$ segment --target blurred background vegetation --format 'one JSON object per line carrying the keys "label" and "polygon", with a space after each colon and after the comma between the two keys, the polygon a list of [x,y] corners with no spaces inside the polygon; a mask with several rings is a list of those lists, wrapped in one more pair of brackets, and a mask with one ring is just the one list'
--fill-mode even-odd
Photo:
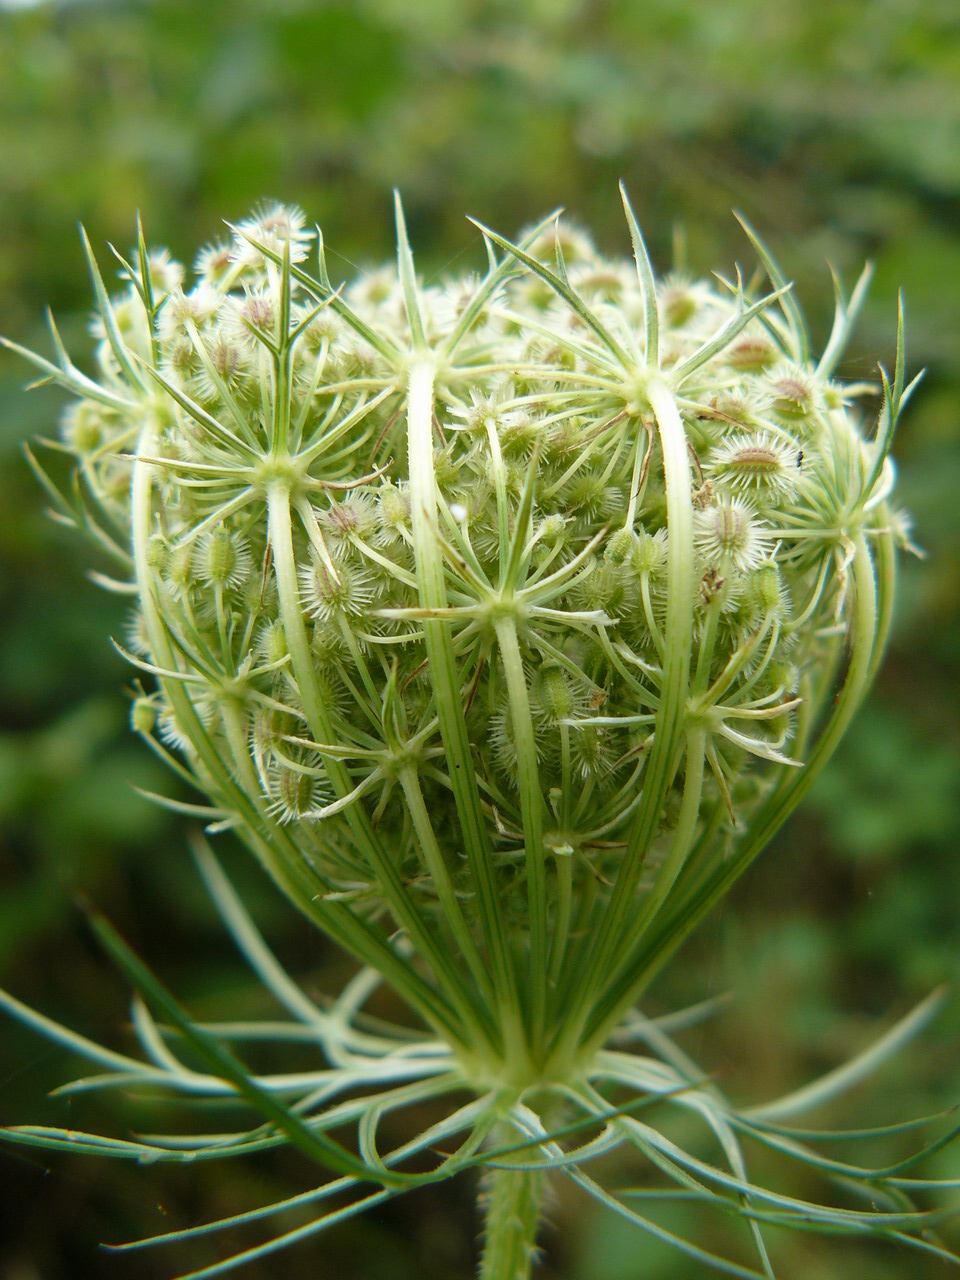
{"label": "blurred background vegetation", "polygon": [[[264,196],[300,203],[321,224],[343,274],[391,255],[390,187],[401,187],[420,269],[428,276],[481,249],[465,212],[509,232],[560,203],[612,253],[629,250],[615,185],[624,176],[659,266],[669,267],[674,226],[685,227],[691,263],[704,270],[753,260],[729,209],[742,208],[779,253],[822,343],[833,305],[826,259],[851,283],[865,257],[877,261],[877,279],[842,376],[868,378],[877,355],[892,362],[897,286],[906,292],[909,368],[928,370],[899,437],[900,492],[928,558],[905,563],[897,631],[876,691],[814,798],[658,985],[651,1010],[731,990],[735,997],[688,1045],[736,1096],[760,1101],[857,1051],[875,1029],[937,985],[960,977],[956,837],[960,820],[960,323],[960,10],[954,0],[526,0],[421,0],[0,3],[0,330],[24,344],[44,346],[42,307],[50,302],[73,351],[86,352],[89,290],[75,224],[82,219],[95,245],[132,243],[134,211],[142,209],[149,239],[185,256]],[[24,440],[54,431],[60,399],[48,390],[22,395],[26,369],[4,354],[0,371],[0,984],[90,1034],[118,1038],[127,1015],[124,986],[89,942],[71,894],[86,890],[200,1014],[227,997],[237,1009],[259,1004],[197,888],[179,823],[141,799],[132,786],[169,790],[170,782],[127,733],[122,689],[132,677],[106,637],[123,634],[123,605],[84,580],[89,551],[49,521],[20,451]],[[170,1276],[170,1256],[109,1257],[97,1243],[180,1226],[307,1186],[312,1175],[294,1156],[251,1167],[163,1170],[20,1157],[0,1151],[0,1280]],[[244,1275],[459,1280],[470,1274],[478,1224],[466,1181],[404,1202]],[[553,1280],[688,1280],[690,1266],[562,1191],[542,1275]],[[957,1102],[960,1000],[952,994],[934,1029],[876,1080],[822,1118],[840,1125],[928,1113]],[[0,1120],[92,1124],[92,1103],[37,1100],[74,1065],[35,1037],[5,1023],[0,1028]],[[946,1276],[944,1264],[887,1248],[773,1235],[782,1275],[810,1280]],[[237,861],[272,944],[312,988],[335,982],[339,960]],[[930,1160],[931,1174],[960,1170],[957,1148]],[[157,1119],[131,1111],[119,1123],[143,1128]],[[216,1256],[201,1249],[179,1262],[200,1265]]]}

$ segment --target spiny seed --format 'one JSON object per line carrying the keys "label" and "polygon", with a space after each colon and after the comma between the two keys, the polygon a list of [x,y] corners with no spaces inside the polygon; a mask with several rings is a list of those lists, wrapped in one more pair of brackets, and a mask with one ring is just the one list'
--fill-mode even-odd
{"label": "spiny seed", "polygon": [[379,496],[380,519],[385,527],[394,530],[398,530],[406,526],[409,516],[408,503],[396,485],[386,484],[380,489]]}
{"label": "spiny seed", "polygon": [[326,564],[316,560],[301,571],[304,602],[311,615],[325,622],[339,614],[359,616],[370,606],[374,595],[370,579],[365,572],[344,562],[337,566],[335,571]]}
{"label": "spiny seed", "polygon": [[221,525],[205,533],[198,541],[195,563],[196,570],[202,580],[215,586],[226,587],[237,587],[245,580],[251,569],[252,558],[249,546],[239,535]]}
{"label": "spiny seed", "polygon": [[170,368],[179,373],[187,373],[199,367],[199,358],[193,344],[185,339],[169,346],[166,352],[166,362]]}
{"label": "spiny seed", "polygon": [[636,536],[632,529],[623,528],[616,531],[610,538],[604,550],[605,560],[614,565],[623,564],[631,555],[634,550]]}
{"label": "spiny seed", "polygon": [[747,446],[737,450],[732,456],[730,465],[747,470],[756,470],[762,472],[768,472],[778,469],[781,461],[773,450],[759,446]]}
{"label": "spiny seed", "polygon": [[189,546],[182,546],[175,549],[170,553],[166,568],[166,577],[169,583],[176,588],[183,589],[189,588],[194,581],[193,568],[193,549]]}
{"label": "spiny seed", "polygon": [[258,637],[258,648],[268,663],[273,664],[283,661],[288,655],[287,641],[282,623],[278,621],[271,621],[264,625]]}
{"label": "spiny seed", "polygon": [[215,341],[209,353],[212,365],[220,377],[226,382],[230,382],[236,375],[240,369],[242,362],[242,354],[239,348],[221,335]]}
{"label": "spiny seed", "polygon": [[566,519],[561,514],[552,514],[544,519],[539,527],[541,540],[552,546],[563,538],[566,525]]}
{"label": "spiny seed", "polygon": [[337,538],[348,539],[353,534],[361,532],[362,526],[365,522],[361,514],[361,510],[356,504],[348,503],[339,503],[332,506],[324,515],[324,522],[332,534]]}
{"label": "spiny seed", "polygon": [[134,732],[145,735],[151,735],[156,725],[156,708],[152,700],[147,697],[138,697],[132,704],[130,714],[130,724]]}
{"label": "spiny seed", "polygon": [[653,535],[649,534],[646,530],[638,530],[631,551],[629,563],[632,570],[639,576],[657,574],[665,567],[667,554],[667,543],[665,530]]}
{"label": "spiny seed", "polygon": [[62,433],[64,440],[75,453],[82,456],[91,453],[100,446],[104,438],[104,429],[103,416],[94,405],[85,402],[70,407],[64,417]]}
{"label": "spiny seed", "polygon": [[796,463],[797,447],[791,439],[778,437],[761,432],[752,435],[738,434],[719,444],[712,452],[705,467],[711,476],[743,492],[751,492],[758,496],[763,491],[780,494],[785,497],[796,491],[797,484]]}
{"label": "spiny seed", "polygon": [[812,395],[810,387],[798,378],[789,375],[778,379],[773,385],[774,400],[773,404],[776,411],[784,418],[803,418],[809,411],[812,403]]}
{"label": "spiny seed", "polygon": [[146,547],[146,561],[152,572],[161,577],[167,576],[170,563],[170,549],[165,538],[162,534],[154,534],[148,539]]}
{"label": "spiny seed", "polygon": [[282,821],[289,822],[301,818],[310,811],[313,806],[316,792],[316,779],[288,766],[279,766],[274,783],[274,790]]}
{"label": "spiny seed", "polygon": [[664,313],[669,324],[676,328],[682,327],[694,316],[697,310],[697,298],[691,291],[681,286],[674,286],[664,291]]}
{"label": "spiny seed", "polygon": [[264,295],[252,294],[246,298],[241,308],[242,317],[249,325],[263,333],[270,335],[274,329],[276,312],[274,303],[272,299]]}
{"label": "spiny seed", "polygon": [[781,603],[781,597],[782,589],[779,569],[776,564],[768,562],[762,565],[750,576],[750,589],[762,610],[769,611],[776,609]]}
{"label": "spiny seed", "polygon": [[734,548],[742,543],[747,526],[747,519],[745,514],[742,510],[731,505],[715,509],[713,516],[713,526],[715,535],[720,546],[724,548]]}
{"label": "spiny seed", "polygon": [[755,567],[762,559],[769,542],[768,532],[758,524],[752,512],[737,498],[720,501],[694,513],[694,545],[708,563],[731,565],[742,571]]}
{"label": "spiny seed", "polygon": [[726,354],[727,363],[736,369],[749,372],[759,372],[769,366],[776,357],[776,350],[771,341],[761,337],[752,337],[739,339],[730,347]]}
{"label": "spiny seed", "polygon": [[571,716],[574,706],[574,697],[567,678],[561,668],[557,665],[543,666],[538,673],[536,685],[536,697],[547,719],[555,723]]}

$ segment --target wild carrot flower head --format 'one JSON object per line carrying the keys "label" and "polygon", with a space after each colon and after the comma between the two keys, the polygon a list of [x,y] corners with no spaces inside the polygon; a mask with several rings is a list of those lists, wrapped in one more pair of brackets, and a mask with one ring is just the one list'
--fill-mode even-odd
{"label": "wild carrot flower head", "polygon": [[600,1049],[662,963],[769,840],[830,756],[876,669],[889,622],[895,543],[906,524],[890,510],[892,433],[906,396],[902,340],[876,423],[834,375],[868,279],[838,305],[827,349],[815,358],[797,303],[765,246],[748,230],[774,286],[769,296],[677,273],[657,282],[625,196],[634,261],[603,257],[585,232],[548,219],[513,243],[482,227],[489,270],[426,284],[417,278],[398,203],[398,265],[332,286],[322,245],[299,210],[267,204],[198,256],[194,276],[141,241],[112,296],[90,255],[98,301],[96,374],[80,374],[56,337],[58,364],[28,356],[76,395],[61,428],[89,501],[71,513],[118,562],[139,599],[132,658],[153,684],[134,706],[134,726],[210,801],[209,823],[234,829],[303,912],[396,989],[445,1046],[453,1078],[495,1099],[477,1116],[502,1119],[558,1168],[566,1159],[524,1100],[529,1087],[555,1088],[595,1117],[595,1079],[652,1090],[651,1078]]}
{"label": "wild carrot flower head", "polygon": [[[512,927],[527,927],[532,858],[543,882],[539,911],[553,929],[560,906],[551,849],[568,848],[573,892],[615,882],[642,828],[647,881],[675,838],[670,818],[704,764],[693,826],[718,802],[739,830],[783,769],[803,764],[799,725],[816,717],[816,673],[854,617],[848,582],[858,543],[880,537],[888,519],[876,513],[891,484],[884,440],[870,442],[862,413],[831,379],[835,360],[812,362],[789,293],[750,302],[739,289],[675,275],[658,285],[643,268],[601,257],[585,232],[539,227],[483,281],[471,275],[424,286],[385,269],[333,290],[298,267],[316,247],[301,211],[267,204],[236,226],[231,242],[202,252],[193,281],[165,252],[147,257],[147,278],[131,266],[121,293],[101,300],[98,376],[64,418],[63,438],[123,548],[131,540],[155,668],[177,667],[177,699],[162,679],[154,696],[158,722],[179,726],[190,768],[201,768],[195,708],[205,707],[204,746],[224,762],[255,812],[277,805],[278,786],[301,798],[287,807],[323,889],[384,899],[381,873],[368,845],[397,848],[408,895],[424,918],[444,910],[414,841],[404,789],[415,789],[447,838],[450,884],[470,933],[480,925],[469,863],[456,847],[470,836],[494,857]],[[408,369],[421,352],[432,383],[425,481],[412,474]],[[455,693],[477,831],[467,833],[447,754],[441,698]],[[250,727],[268,706],[282,707],[289,729],[249,759]],[[442,692],[432,677],[429,630],[440,625],[455,666],[454,685]],[[669,736],[673,756],[695,739],[697,760],[649,762]],[[423,541],[433,546],[435,591],[426,589]],[[640,907],[645,881],[638,876],[623,892]],[[131,487],[138,468],[146,491],[136,498]]]}

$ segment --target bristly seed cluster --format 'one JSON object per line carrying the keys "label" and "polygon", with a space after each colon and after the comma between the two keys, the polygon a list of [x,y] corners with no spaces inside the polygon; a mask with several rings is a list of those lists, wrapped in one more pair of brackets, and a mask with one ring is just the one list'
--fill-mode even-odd
{"label": "bristly seed cluster", "polygon": [[[66,499],[34,463],[60,512],[120,565],[102,584],[138,600],[123,634],[139,676],[131,723],[201,799],[170,804],[238,836],[299,910],[363,966],[330,1004],[318,1005],[283,972],[201,837],[192,841],[207,887],[246,960],[292,1023],[197,1025],[103,920],[93,927],[143,997],[133,1011],[144,1060],[105,1050],[0,993],[0,1005],[97,1065],[76,1087],[158,1090],[254,1109],[253,1127],[201,1136],[104,1137],[33,1125],[0,1130],[0,1140],[143,1159],[227,1158],[287,1140],[340,1175],[305,1195],[140,1242],[171,1244],[313,1203],[313,1220],[189,1274],[213,1278],[411,1188],[489,1163],[482,1280],[529,1276],[546,1171],[565,1177],[653,1237],[730,1276],[773,1277],[760,1224],[876,1234],[946,1257],[908,1196],[940,1184],[903,1177],[920,1154],[881,1170],[836,1160],[788,1124],[857,1081],[925,1022],[937,1002],[929,999],[845,1068],[763,1107],[737,1110],[637,1002],[664,963],[765,847],[826,765],[871,684],[891,625],[897,544],[909,546],[909,521],[890,508],[892,435],[908,395],[901,314],[893,379],[880,367],[882,399],[874,427],[857,407],[869,387],[834,380],[870,275],[837,299],[833,330],[816,358],[798,304],[770,252],[747,227],[773,290],[671,274],[658,282],[624,192],[634,262],[601,256],[586,233],[549,218],[513,243],[482,227],[488,270],[427,285],[418,279],[397,200],[398,263],[334,288],[322,244],[298,209],[266,205],[197,257],[194,278],[141,235],[112,297],[87,246],[97,303],[95,377],[76,369],[53,326],[56,361],[17,349],[77,399],[63,417],[61,447],[76,460],[77,482]],[[749,1181],[741,1134],[860,1190],[866,1209],[836,1208],[766,1190]],[[746,1218],[759,1270],[707,1250],[655,1220],[657,1198],[692,1192],[699,1205]],[[256,1078],[225,1045],[237,1038],[311,1047],[318,1070]],[[646,1169],[643,1186],[608,1193],[586,1168],[616,1147],[632,1147]],[[666,1108],[705,1126],[717,1147],[712,1160],[690,1152],[657,1126]],[[382,1120],[423,1108],[441,1118],[391,1151],[377,1144]],[[365,1004],[382,979],[419,1026],[366,1017]],[[703,1015],[698,1006],[670,1019],[683,1028]]]}
{"label": "bristly seed cluster", "polygon": [[[688,853],[705,829],[733,840],[784,770],[802,764],[797,718],[812,725],[832,690],[823,680],[852,624],[851,569],[859,539],[889,530],[889,430],[868,440],[855,394],[831,377],[852,316],[841,302],[831,348],[815,364],[783,280],[768,298],[676,273],[655,282],[628,208],[637,262],[603,257],[585,232],[548,221],[513,245],[488,232],[489,274],[419,283],[401,244],[400,264],[332,288],[320,246],[299,210],[271,204],[199,254],[193,274],[141,241],[120,292],[110,298],[94,265],[99,304],[95,379],[78,373],[63,354],[59,375],[80,397],[63,416],[62,437],[99,512],[98,537],[132,568],[142,603],[127,632],[134,659],[160,682],[136,704],[136,727],[151,726],[212,800],[224,825],[281,824],[327,900],[349,901],[408,930],[398,893],[416,918],[450,915],[462,950],[488,945],[469,846],[487,850],[510,935],[522,937],[535,901],[544,938],[588,930],[630,859],[632,884],[618,884],[620,923],[639,910],[678,840]],[[415,465],[413,367],[429,371],[425,456]],[[548,958],[555,982],[564,975],[563,943]],[[905,391],[888,390],[888,424]],[[454,684],[437,681],[441,654]],[[319,247],[319,274],[304,266]]]}

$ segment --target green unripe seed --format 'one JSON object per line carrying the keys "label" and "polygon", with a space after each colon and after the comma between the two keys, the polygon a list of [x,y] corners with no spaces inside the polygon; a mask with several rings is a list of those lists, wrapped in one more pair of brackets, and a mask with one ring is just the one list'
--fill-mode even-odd
{"label": "green unripe seed", "polygon": [[607,562],[615,566],[621,565],[634,555],[637,541],[636,535],[632,529],[623,528],[616,531],[610,538],[604,550],[604,556]]}
{"label": "green unripe seed", "polygon": [[636,575],[656,575],[663,570],[666,564],[667,550],[665,534],[653,535],[641,529],[637,533],[632,544],[629,561],[630,567]]}
{"label": "green unripe seed", "polygon": [[398,530],[406,527],[409,519],[408,503],[403,495],[395,485],[385,483],[379,491],[379,505],[381,521],[386,528],[393,530]]}
{"label": "green unripe seed", "polygon": [[289,652],[284,629],[282,623],[278,621],[270,621],[263,627],[258,638],[259,649],[266,661],[271,664],[279,663],[288,657]]}
{"label": "green unripe seed", "polygon": [[544,665],[538,673],[535,688],[535,695],[547,719],[555,723],[570,717],[574,709],[574,698],[567,678],[562,669],[556,664]]}
{"label": "green unripe seed", "polygon": [[138,697],[132,704],[130,714],[130,724],[133,731],[143,735],[151,735],[156,725],[156,710],[153,700],[147,697]]}
{"label": "green unripe seed", "polygon": [[316,779],[287,765],[279,765],[274,783],[274,790],[282,821],[294,821],[309,813],[313,806],[316,792]]}
{"label": "green unripe seed", "polygon": [[773,343],[768,338],[760,336],[742,338],[732,344],[726,355],[726,362],[737,370],[756,373],[766,368],[777,359],[777,351]]}
{"label": "green unripe seed", "polygon": [[213,585],[224,586],[235,583],[243,575],[242,550],[235,536],[225,528],[221,527],[213,530],[202,537],[197,548],[196,567],[200,577]]}

